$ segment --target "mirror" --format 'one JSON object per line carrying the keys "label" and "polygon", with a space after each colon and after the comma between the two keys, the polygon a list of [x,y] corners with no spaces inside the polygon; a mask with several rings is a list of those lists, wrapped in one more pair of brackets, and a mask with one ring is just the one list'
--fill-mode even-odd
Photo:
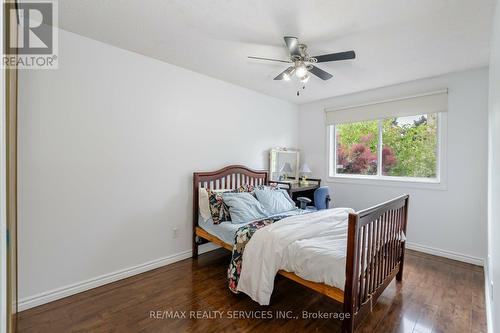
{"label": "mirror", "polygon": [[270,152],[270,180],[277,181],[294,182],[298,182],[299,178],[299,172],[298,168],[299,164],[299,151],[283,148],[273,149]]}

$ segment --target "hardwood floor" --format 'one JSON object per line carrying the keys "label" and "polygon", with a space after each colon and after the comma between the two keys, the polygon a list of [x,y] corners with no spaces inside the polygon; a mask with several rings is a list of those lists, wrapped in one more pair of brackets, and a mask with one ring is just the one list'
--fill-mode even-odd
{"label": "hardwood floor", "polygon": [[[270,307],[260,306],[243,294],[233,295],[226,286],[226,270],[230,254],[224,250],[218,250],[207,254],[200,255],[198,261],[189,259],[44,305],[24,311],[19,314],[18,330],[23,333],[34,332],[244,332],[340,332],[340,319],[302,319],[302,313],[341,313],[341,305],[278,275]],[[484,277],[482,268],[475,266],[407,250],[403,284],[391,283],[379,300],[372,313],[359,327],[358,332],[486,332],[484,293]],[[272,315],[274,319],[233,319],[237,315],[241,317],[249,314]],[[211,319],[190,319],[190,311],[195,314],[216,317]],[[165,318],[168,313],[181,316],[183,310],[188,318]],[[276,319],[277,310],[284,316],[299,317]]]}

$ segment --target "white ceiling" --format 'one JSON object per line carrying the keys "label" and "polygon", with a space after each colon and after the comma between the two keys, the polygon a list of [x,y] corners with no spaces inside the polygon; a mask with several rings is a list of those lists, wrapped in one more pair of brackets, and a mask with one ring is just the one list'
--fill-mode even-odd
{"label": "white ceiling", "polygon": [[[101,41],[270,95],[297,103],[304,103],[320,99],[464,69],[488,65],[489,42],[494,4],[494,0],[421,0],[415,1],[393,0],[249,0],[65,0],[59,2],[59,20],[61,28]],[[301,42],[307,44],[311,55],[353,50],[358,54],[355,60],[321,64],[317,66],[335,75],[332,79],[324,82],[313,76],[300,96],[296,96],[298,81],[273,81],[274,77],[286,68],[288,64],[272,63],[246,59],[248,55],[287,59],[288,55],[282,38],[286,35],[297,36]]]}

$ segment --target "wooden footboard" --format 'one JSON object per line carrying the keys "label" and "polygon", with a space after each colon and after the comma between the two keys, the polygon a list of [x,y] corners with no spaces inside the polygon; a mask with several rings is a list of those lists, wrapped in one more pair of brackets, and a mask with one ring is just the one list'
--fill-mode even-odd
{"label": "wooden footboard", "polygon": [[349,215],[347,259],[346,264],[346,282],[344,290],[344,311],[350,317],[343,322],[343,332],[351,332],[371,311],[378,298],[395,276],[397,281],[401,281],[403,272],[405,247],[405,238],[409,195],[404,195],[371,208]]}

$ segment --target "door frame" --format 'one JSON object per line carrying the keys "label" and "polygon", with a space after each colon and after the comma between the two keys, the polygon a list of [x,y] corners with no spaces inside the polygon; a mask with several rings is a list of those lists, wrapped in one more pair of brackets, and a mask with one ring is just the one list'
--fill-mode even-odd
{"label": "door frame", "polygon": [[[2,133],[3,136],[2,141],[2,169],[6,169],[1,171],[5,186],[2,190],[2,206],[5,206],[5,214],[1,219],[5,219],[6,271],[6,332],[10,333],[15,332],[17,327],[18,299],[17,252],[17,119],[18,73],[17,68],[9,68],[3,70],[2,74],[4,99],[5,103],[2,107]],[[17,1],[8,1],[4,0],[2,3],[2,12],[4,25],[3,27],[3,39],[8,45],[12,45],[12,40],[17,41],[18,23],[17,19],[13,22],[11,18],[9,8],[18,8]]]}

